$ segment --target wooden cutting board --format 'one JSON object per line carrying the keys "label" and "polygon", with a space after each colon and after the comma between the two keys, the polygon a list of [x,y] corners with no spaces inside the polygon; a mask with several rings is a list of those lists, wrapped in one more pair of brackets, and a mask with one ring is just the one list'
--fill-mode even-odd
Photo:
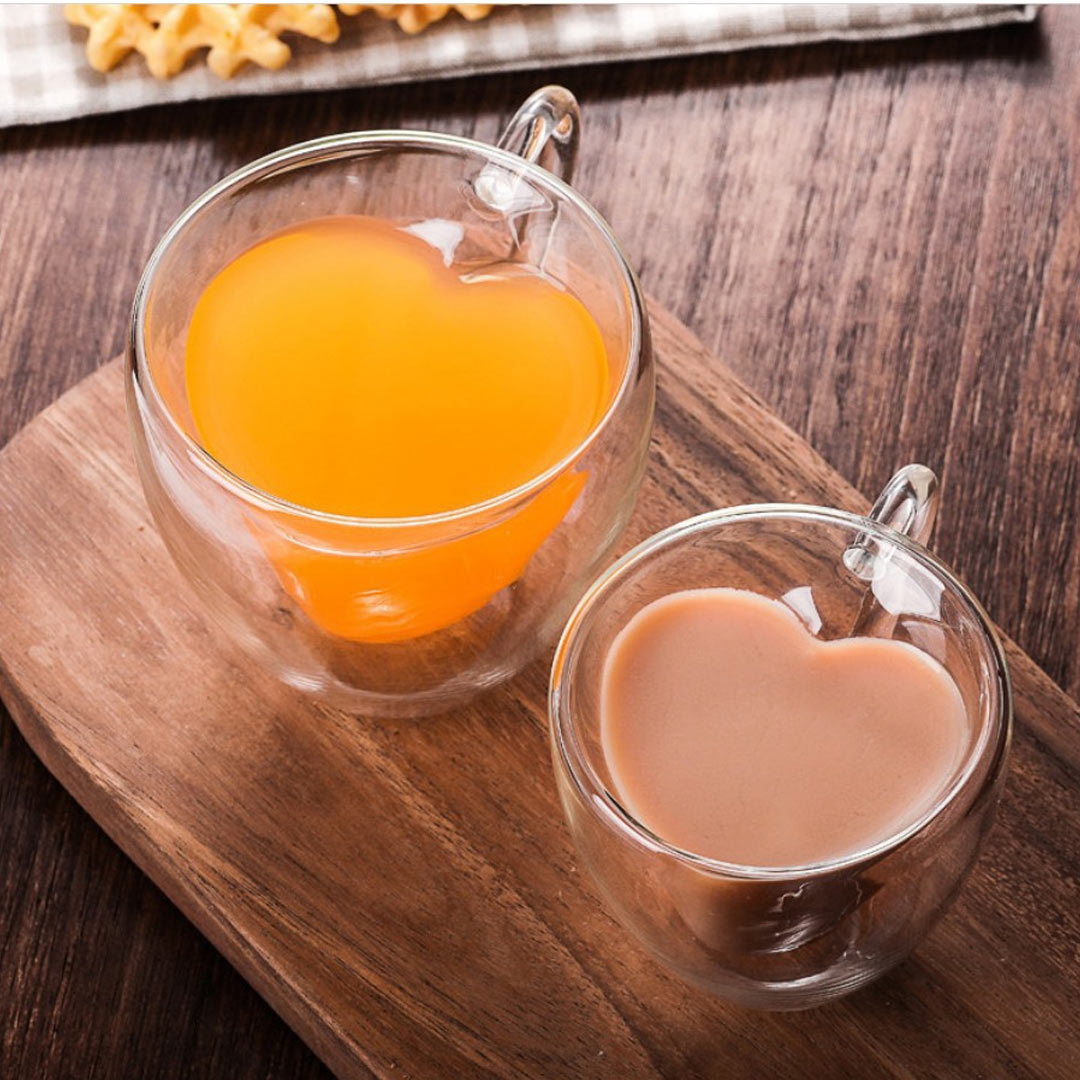
{"label": "wooden cutting board", "polygon": [[[1011,645],[1019,724],[1005,799],[988,847],[955,907],[909,962],[849,999],[806,1014],[760,1014],[737,1009],[683,985],[653,961],[610,918],[578,865],[557,805],[548,754],[545,711],[547,656],[512,683],[455,714],[417,722],[372,722],[320,708],[263,675],[222,641],[189,597],[150,523],[129,453],[120,362],[113,362],[65,395],[0,451],[0,690],[29,743],[70,792],[336,1072],[343,1077],[856,1077],[885,1076],[1076,1077],[1080,1057],[1080,718],[1075,705]],[[751,501],[807,501],[860,509],[867,503],[662,310],[652,309],[660,368],[657,424],[648,477],[624,547],[677,520],[712,507]]]}

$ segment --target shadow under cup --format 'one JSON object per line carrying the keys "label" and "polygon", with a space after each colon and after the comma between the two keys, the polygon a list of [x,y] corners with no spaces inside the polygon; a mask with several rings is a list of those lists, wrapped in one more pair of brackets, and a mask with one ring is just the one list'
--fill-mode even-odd
{"label": "shadow under cup", "polygon": [[[618,919],[644,944],[683,978],[742,1005],[774,1009],[804,1009],[850,992],[904,959],[944,911],[976,859],[1001,789],[1012,721],[1010,688],[1003,653],[985,614],[963,585],[925,549],[865,518],[826,508],[765,505],[709,513],[659,533],[617,562],[588,592],[571,617],[556,654],[550,696],[552,752],[562,805],[579,852]],[[766,869],[725,863],[681,850],[652,833],[621,804],[601,743],[601,684],[606,657],[616,636],[642,607],[675,591],[716,587],[744,589],[783,602],[823,641],[865,635],[907,642],[940,661],[961,692],[970,723],[970,744],[953,778],[928,812],[873,848],[818,865]],[[870,583],[849,570],[844,556],[858,544],[876,560]]]}
{"label": "shadow under cup", "polygon": [[[140,475],[155,522],[177,565],[220,624],[265,667],[290,684],[353,712],[405,716],[441,711],[514,674],[556,636],[570,609],[609,552],[629,517],[642,474],[652,421],[654,379],[646,316],[636,281],[603,220],[566,183],[511,153],[457,137],[403,132],[373,132],[330,137],[280,151],[229,176],[190,207],[165,236],[149,263],[135,299],[129,357],[129,408]],[[205,287],[221,269],[258,241],[303,221],[337,215],[368,215],[452,239],[455,265],[466,270],[513,262],[514,272],[540,273],[573,293],[587,307],[603,337],[609,365],[609,398],[601,418],[570,456],[519,488],[475,506],[414,519],[350,518],[299,507],[259,490],[224,468],[200,444],[185,389],[185,341],[191,314]],[[477,192],[497,191],[497,210]]]}

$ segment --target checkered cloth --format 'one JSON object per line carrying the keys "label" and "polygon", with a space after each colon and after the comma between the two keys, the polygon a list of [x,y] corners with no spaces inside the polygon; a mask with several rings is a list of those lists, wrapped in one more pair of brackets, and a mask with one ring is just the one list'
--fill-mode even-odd
{"label": "checkered cloth", "polygon": [[1037,5],[935,4],[809,5],[627,4],[502,6],[484,21],[469,24],[454,14],[413,38],[371,13],[340,17],[342,38],[332,46],[288,35],[294,57],[283,71],[265,71],[249,64],[228,81],[219,79],[194,59],[178,76],[162,83],[150,76],[141,57],[133,54],[106,76],[91,70],[83,53],[87,31],[67,25],[60,5],[20,4],[0,7],[0,126],[43,122],[162,103],[231,95],[293,92],[455,76],[483,72],[722,51],[758,46],[802,43],[825,39],[885,38],[1034,20]]}

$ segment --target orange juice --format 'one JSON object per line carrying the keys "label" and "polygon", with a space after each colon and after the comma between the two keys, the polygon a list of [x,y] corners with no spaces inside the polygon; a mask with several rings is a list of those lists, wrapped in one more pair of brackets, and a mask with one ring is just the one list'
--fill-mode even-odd
{"label": "orange juice", "polygon": [[[191,318],[186,347],[186,382],[191,411],[201,443],[226,468],[263,491],[310,510],[371,519],[417,517],[457,510],[506,494],[560,462],[580,444],[604,412],[612,391],[601,333],[580,300],[539,274],[523,272],[461,274],[450,255],[411,232],[379,219],[345,216],[312,220],[269,237],[230,262],[206,287]],[[529,559],[571,506],[585,478],[569,472],[499,525],[426,549],[380,555],[331,554],[272,535],[261,537],[285,587],[315,622],[339,636],[368,641],[403,640],[447,626],[475,610],[520,575]]]}

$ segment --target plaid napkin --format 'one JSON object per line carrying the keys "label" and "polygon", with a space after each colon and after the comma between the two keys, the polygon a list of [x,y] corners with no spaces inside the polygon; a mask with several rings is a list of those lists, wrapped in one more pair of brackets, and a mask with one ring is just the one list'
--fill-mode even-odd
{"label": "plaid napkin", "polygon": [[287,35],[294,57],[282,71],[264,71],[249,63],[230,80],[218,79],[195,57],[181,74],[163,83],[149,75],[141,56],[131,55],[106,76],[92,71],[84,55],[87,30],[68,26],[59,5],[19,4],[0,7],[0,126],[50,121],[162,103],[232,95],[293,92],[435,78],[524,68],[701,53],[840,38],[886,38],[1034,20],[1037,5],[941,4],[753,4],[635,4],[541,5],[500,7],[486,20],[470,24],[453,14],[413,38],[370,13],[339,17],[343,35],[333,46]]}

